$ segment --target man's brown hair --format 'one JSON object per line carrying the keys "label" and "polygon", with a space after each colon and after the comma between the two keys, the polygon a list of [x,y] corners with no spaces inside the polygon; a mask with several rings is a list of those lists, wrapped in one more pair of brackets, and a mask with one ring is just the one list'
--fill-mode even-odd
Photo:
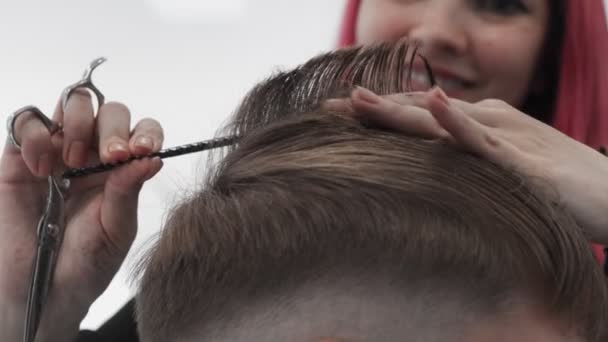
{"label": "man's brown hair", "polygon": [[[421,140],[367,127],[356,121],[319,110],[318,101],[355,83],[385,93],[403,90],[402,77],[393,75],[400,64],[392,61],[396,54],[403,53],[404,43],[331,53],[306,64],[315,68],[282,73],[255,88],[238,111],[232,131],[244,135],[238,146],[225,157],[204,187],[173,210],[154,248],[143,262],[137,305],[139,327],[143,341],[165,341],[203,333],[208,340],[219,339],[248,320],[255,307],[275,307],[269,315],[261,315],[257,327],[263,334],[284,318],[294,314],[289,305],[300,289],[338,279],[378,280],[428,306],[418,314],[438,326],[470,316],[481,317],[505,311],[514,297],[521,296],[533,300],[547,312],[565,322],[590,342],[606,336],[608,293],[606,282],[581,231],[568,215],[531,190],[521,176],[436,141]],[[445,326],[443,330],[412,327],[412,337],[456,333]],[[461,305],[460,310],[446,308],[453,298]],[[384,75],[396,81],[391,85],[380,85]],[[400,319],[414,319],[416,314],[412,312]],[[354,64],[349,58],[365,60]]]}

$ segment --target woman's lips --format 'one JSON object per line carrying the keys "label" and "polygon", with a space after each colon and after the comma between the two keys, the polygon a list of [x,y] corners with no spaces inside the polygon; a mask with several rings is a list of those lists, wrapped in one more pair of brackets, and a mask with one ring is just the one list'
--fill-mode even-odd
{"label": "woman's lips", "polygon": [[[445,92],[460,92],[469,89],[474,85],[473,83],[441,72],[437,73],[434,72],[433,75],[436,82]],[[428,90],[431,86],[429,75],[426,69],[414,68],[411,73],[410,84],[413,91],[423,91]]]}
{"label": "woman's lips", "polygon": [[[477,83],[470,74],[455,70],[435,61],[428,61],[428,65],[431,69],[435,83],[439,86],[449,95],[453,97],[457,97],[477,86]],[[425,62],[420,59],[416,59],[411,66],[410,80],[409,85],[412,91],[424,91],[429,90],[432,84],[429,75],[429,71]]]}

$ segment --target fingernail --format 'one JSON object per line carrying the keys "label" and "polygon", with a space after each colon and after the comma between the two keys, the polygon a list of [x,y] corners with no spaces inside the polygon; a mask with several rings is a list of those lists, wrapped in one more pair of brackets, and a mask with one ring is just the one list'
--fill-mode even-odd
{"label": "fingernail", "polygon": [[135,141],[135,145],[139,147],[143,147],[151,150],[154,146],[154,142],[153,141],[150,137],[146,136],[138,136]]}
{"label": "fingernail", "polygon": [[109,144],[107,149],[109,153],[120,152],[128,152],[128,149],[124,143],[118,142],[114,142],[110,144]]}
{"label": "fingernail", "polygon": [[75,141],[70,144],[68,151],[68,164],[71,166],[79,166],[84,163],[83,159],[85,158],[85,147],[83,142],[79,141]]}
{"label": "fingernail", "polygon": [[350,99],[329,99],[324,101],[321,105],[321,109],[327,111],[342,112],[347,113],[352,112],[352,106],[350,103]]}
{"label": "fingernail", "polygon": [[112,139],[113,141],[109,142],[106,149],[107,153],[105,157],[105,161],[108,162],[123,160],[127,160],[130,156],[129,146],[124,142],[119,140],[119,141]]}
{"label": "fingernail", "polygon": [[371,91],[365,88],[359,86],[355,88],[357,93],[356,93],[359,99],[369,104],[375,105],[379,103],[381,99],[378,95]]}
{"label": "fingernail", "polygon": [[50,174],[50,159],[49,154],[43,154],[39,159],[38,161],[37,168],[38,175],[43,176]]}
{"label": "fingernail", "polygon": [[437,95],[439,99],[446,103],[447,103],[449,99],[448,98],[447,94],[439,87],[438,86],[434,88],[434,91]]}

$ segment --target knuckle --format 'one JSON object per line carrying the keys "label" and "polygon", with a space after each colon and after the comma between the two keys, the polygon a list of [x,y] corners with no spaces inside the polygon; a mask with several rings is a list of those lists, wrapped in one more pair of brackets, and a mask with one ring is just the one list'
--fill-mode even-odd
{"label": "knuckle", "polygon": [[330,99],[326,100],[321,103],[321,109],[325,111],[334,112],[343,112],[348,113],[353,111],[353,109],[349,99],[344,99],[340,98],[338,99]]}
{"label": "knuckle", "polygon": [[64,134],[69,137],[70,136],[87,136],[91,134],[93,128],[94,122],[93,118],[85,115],[79,116],[72,116],[68,118],[64,119]]}
{"label": "knuckle", "polygon": [[130,111],[128,107],[124,104],[120,102],[112,101],[108,102],[104,105],[108,111],[116,114],[129,115],[130,115]]}
{"label": "knuckle", "polygon": [[394,114],[392,115],[400,114],[404,112],[404,106],[396,102],[390,101],[388,101],[384,107],[386,109],[383,111],[389,114]]}
{"label": "knuckle", "polygon": [[75,88],[70,94],[70,98],[73,97],[78,97],[86,100],[90,100],[92,97],[89,91],[85,89],[81,88]]}
{"label": "knuckle", "polygon": [[500,148],[502,144],[501,143],[500,139],[495,135],[489,132],[484,132],[482,136],[482,140],[485,145],[489,148],[495,149]]}
{"label": "knuckle", "polygon": [[62,100],[65,101],[63,109],[67,113],[76,111],[80,112],[85,107],[91,106],[92,102],[91,95],[87,89],[77,88],[72,90],[68,93],[64,94],[65,98],[62,97]]}
{"label": "knuckle", "polygon": [[409,93],[407,94],[398,94],[391,99],[397,103],[403,105],[411,105],[417,103],[418,100],[419,102],[422,96],[419,94],[415,94]]}
{"label": "knuckle", "polygon": [[161,125],[159,121],[153,118],[152,118],[147,117],[140,120],[140,124],[143,126],[148,127],[155,129],[161,129]]}
{"label": "knuckle", "polygon": [[163,130],[160,122],[155,119],[151,118],[145,118],[140,120],[135,129],[137,131],[145,132],[147,134],[152,135],[156,138],[162,140],[164,136]]}
{"label": "knuckle", "polygon": [[26,157],[36,158],[38,154],[40,154],[51,149],[50,134],[46,128],[42,126],[32,126],[32,127],[23,131],[23,135],[21,137],[21,144],[25,158]]}
{"label": "knuckle", "polygon": [[21,113],[18,117],[14,118],[14,128],[16,132],[19,132],[23,130],[26,125],[27,124],[37,119],[34,113],[30,111],[26,111]]}
{"label": "knuckle", "polygon": [[39,146],[44,145],[49,143],[50,137],[49,132],[43,127],[36,127],[31,129],[24,132],[22,138],[22,145],[26,146],[27,145]]}
{"label": "knuckle", "polygon": [[403,101],[406,96],[407,95],[403,94],[399,93],[400,94],[391,94],[382,96],[383,99],[391,101],[399,102]]}
{"label": "knuckle", "polygon": [[35,114],[30,112],[27,112],[19,118],[16,123],[16,130],[26,136],[38,133],[47,133],[48,135],[48,130]]}
{"label": "knuckle", "polygon": [[151,131],[155,132],[160,131],[162,132],[162,127],[158,121],[158,120],[150,118],[145,118],[140,120],[137,124],[137,128],[143,130]]}
{"label": "knuckle", "polygon": [[499,99],[485,99],[477,103],[483,106],[493,107],[502,108],[509,105],[504,101]]}

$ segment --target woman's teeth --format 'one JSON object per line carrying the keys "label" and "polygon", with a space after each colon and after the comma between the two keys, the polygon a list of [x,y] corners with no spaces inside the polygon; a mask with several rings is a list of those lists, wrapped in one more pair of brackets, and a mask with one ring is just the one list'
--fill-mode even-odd
{"label": "woman's teeth", "polygon": [[[452,90],[456,90],[465,88],[466,84],[462,81],[451,78],[434,75],[435,79],[437,83],[442,89],[447,91]],[[427,87],[431,87],[431,83],[427,73],[418,71],[412,71],[411,75],[411,79],[413,83],[423,85]]]}

